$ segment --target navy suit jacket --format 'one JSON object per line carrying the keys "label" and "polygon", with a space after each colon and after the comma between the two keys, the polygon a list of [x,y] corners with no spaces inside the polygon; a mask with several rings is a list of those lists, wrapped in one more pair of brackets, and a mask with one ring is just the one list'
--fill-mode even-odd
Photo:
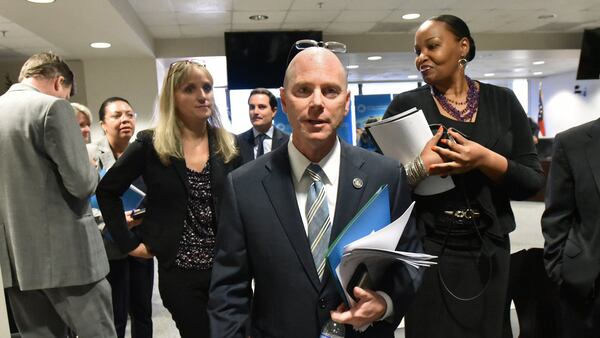
{"label": "navy suit jacket", "polygon": [[[255,138],[253,132],[253,128],[252,128],[236,136],[238,146],[240,151],[240,155],[243,163],[249,162],[255,159],[254,152]],[[273,134],[272,142],[271,151],[275,150],[278,147],[287,143],[289,139],[289,135],[278,129],[279,128],[274,127]]]}
{"label": "navy suit jacket", "polygon": [[[343,302],[328,269],[320,282],[315,268],[308,241],[297,205],[287,145],[263,156],[231,173],[225,185],[217,238],[217,249],[210,290],[209,311],[212,337],[299,337],[318,337],[321,328],[330,317],[329,312]],[[335,216],[332,227],[331,242],[382,184],[389,184],[392,219],[396,219],[411,204],[411,196],[404,171],[396,161],[341,142],[341,163]],[[347,327],[346,337],[391,337],[412,299],[420,281],[422,271],[416,271],[399,263],[391,266],[384,283],[377,288],[389,294],[394,303],[394,314],[391,320],[377,322],[362,335]],[[411,219],[398,245],[401,250],[422,252],[421,242],[418,237],[414,219]],[[353,178],[360,178],[365,183],[361,188],[354,188]],[[251,332],[244,332],[248,317],[251,316]],[[253,277],[255,281],[254,296],[249,286]]]}

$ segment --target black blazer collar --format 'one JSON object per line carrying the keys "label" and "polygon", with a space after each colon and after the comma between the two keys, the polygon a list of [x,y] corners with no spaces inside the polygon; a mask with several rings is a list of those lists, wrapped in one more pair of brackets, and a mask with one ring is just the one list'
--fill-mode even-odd
{"label": "black blazer collar", "polygon": [[273,151],[270,158],[265,165],[267,173],[262,181],[263,186],[291,245],[295,252],[304,270],[316,291],[320,289],[320,283],[311,252],[308,240],[297,205],[297,201],[293,184],[293,180],[287,147],[280,147]]}
{"label": "black blazer collar", "polygon": [[173,158],[171,158],[171,162],[182,183],[184,186],[186,193],[189,192],[189,182],[187,174],[185,159]]}
{"label": "black blazer collar", "polygon": [[[354,216],[359,209],[364,198],[364,194],[365,188],[369,182],[367,174],[360,168],[364,165],[365,160],[358,151],[344,141],[340,141],[341,146],[340,175],[338,179],[338,189],[336,203],[336,209],[332,228],[331,243]],[[354,186],[357,179],[363,183],[359,189]],[[367,199],[372,196],[366,196]]]}
{"label": "black blazer collar", "polygon": [[247,144],[251,146],[254,146],[255,140],[253,128],[251,128],[244,133],[244,138]]}

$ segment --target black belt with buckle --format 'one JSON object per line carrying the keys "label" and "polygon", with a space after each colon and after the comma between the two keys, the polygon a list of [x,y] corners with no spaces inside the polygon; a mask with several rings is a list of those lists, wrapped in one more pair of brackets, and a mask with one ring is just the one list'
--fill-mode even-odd
{"label": "black belt with buckle", "polygon": [[444,214],[453,218],[457,220],[458,221],[462,221],[466,220],[477,219],[480,217],[480,213],[478,209],[466,208],[467,209],[452,210],[448,210],[444,211]]}
{"label": "black belt with buckle", "polygon": [[452,237],[457,236],[462,237],[477,236],[477,231],[482,229],[483,224],[480,224],[483,217],[483,215],[478,208],[464,208],[458,207],[457,209],[451,210],[439,210],[436,212],[432,223],[428,230],[431,236],[441,238],[445,238],[448,234]]}
{"label": "black belt with buckle", "polygon": [[436,214],[434,226],[430,230],[432,236],[443,239],[449,236],[454,239],[461,238],[477,238],[480,236],[476,233],[481,230],[480,218],[482,215],[478,208],[459,208],[454,210],[441,210]]}

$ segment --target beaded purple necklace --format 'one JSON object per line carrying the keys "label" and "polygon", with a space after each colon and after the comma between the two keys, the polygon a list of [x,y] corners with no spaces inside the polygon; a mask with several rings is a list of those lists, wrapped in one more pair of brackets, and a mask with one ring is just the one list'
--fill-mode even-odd
{"label": "beaded purple necklace", "polygon": [[432,92],[434,96],[438,101],[444,110],[457,120],[463,122],[470,121],[476,112],[478,107],[479,96],[479,92],[476,87],[475,82],[467,76],[465,76],[467,82],[468,88],[466,106],[463,110],[459,110],[451,104],[447,98],[438,90],[433,86],[431,86]]}

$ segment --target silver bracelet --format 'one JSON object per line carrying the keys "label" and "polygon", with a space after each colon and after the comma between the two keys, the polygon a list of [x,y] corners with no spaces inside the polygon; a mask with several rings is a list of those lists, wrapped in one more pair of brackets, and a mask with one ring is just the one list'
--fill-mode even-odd
{"label": "silver bracelet", "polygon": [[414,160],[408,163],[405,168],[409,184],[414,187],[424,179],[429,176],[429,174],[425,167],[421,157],[417,156]]}

